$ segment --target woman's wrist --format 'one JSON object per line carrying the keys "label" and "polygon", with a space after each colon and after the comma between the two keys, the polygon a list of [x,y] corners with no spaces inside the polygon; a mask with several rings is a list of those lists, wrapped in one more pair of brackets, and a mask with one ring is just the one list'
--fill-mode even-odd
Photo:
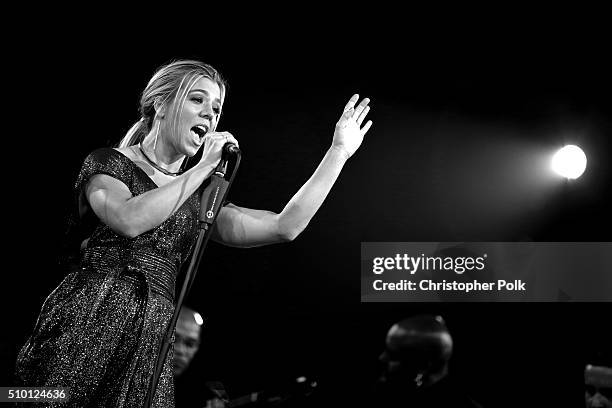
{"label": "woman's wrist", "polygon": [[201,161],[193,167],[200,174],[204,174],[206,178],[207,177],[213,172],[216,166],[216,165],[210,162],[205,160],[206,161]]}
{"label": "woman's wrist", "polygon": [[330,154],[331,154],[344,162],[345,162],[349,159],[351,155],[350,154],[347,150],[340,146],[334,145],[332,145],[329,150]]}

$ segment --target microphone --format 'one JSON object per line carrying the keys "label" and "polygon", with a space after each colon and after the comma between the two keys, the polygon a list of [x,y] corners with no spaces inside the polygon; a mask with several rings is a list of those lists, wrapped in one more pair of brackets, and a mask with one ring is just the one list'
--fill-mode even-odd
{"label": "microphone", "polygon": [[231,155],[229,156],[240,154],[240,150],[234,143],[228,142],[223,146],[223,155]]}

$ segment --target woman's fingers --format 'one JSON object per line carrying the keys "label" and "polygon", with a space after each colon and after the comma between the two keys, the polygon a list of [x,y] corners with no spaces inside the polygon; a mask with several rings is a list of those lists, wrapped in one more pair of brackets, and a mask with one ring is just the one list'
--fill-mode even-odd
{"label": "woman's fingers", "polygon": [[355,122],[360,128],[360,132],[362,136],[365,135],[372,125],[372,120],[367,121],[365,125],[361,128],[361,126],[370,110],[370,105],[369,107],[370,99],[365,97],[355,108],[355,104],[359,101],[359,94],[354,94],[349,100],[344,109],[343,114],[339,123],[347,123],[346,120],[355,120]]}
{"label": "woman's fingers", "polygon": [[225,143],[232,143],[239,147],[239,144],[236,138],[229,132],[224,131],[222,132],[209,132],[208,134],[211,138],[211,140],[217,141]]}
{"label": "woman's fingers", "polygon": [[355,104],[358,100],[359,99],[359,95],[358,94],[354,94],[350,99],[347,104],[346,104],[344,109],[343,112],[346,112],[353,108]]}
{"label": "woman's fingers", "polygon": [[370,119],[364,126],[361,130],[361,135],[364,136],[370,128],[371,127],[373,122]]}
{"label": "woman's fingers", "polygon": [[236,138],[228,132],[224,132],[227,133],[227,137],[226,142],[235,144],[238,148],[239,146],[239,144]]}
{"label": "woman's fingers", "polygon": [[366,115],[369,110],[369,106],[370,98],[364,98],[355,108],[355,104],[359,101],[359,94],[354,94],[349,100],[345,106],[343,112],[343,117],[347,119],[353,118],[356,119],[357,123],[360,124],[362,123]]}
{"label": "woman's fingers", "polygon": [[[366,105],[365,109],[362,110],[358,116],[357,121],[357,123],[360,127],[362,123],[370,109],[370,107]],[[357,113],[358,112],[354,113],[357,114]]]}
{"label": "woman's fingers", "polygon": [[370,99],[368,98],[364,98],[359,104],[355,110],[353,117],[358,119],[365,109],[370,101]]}

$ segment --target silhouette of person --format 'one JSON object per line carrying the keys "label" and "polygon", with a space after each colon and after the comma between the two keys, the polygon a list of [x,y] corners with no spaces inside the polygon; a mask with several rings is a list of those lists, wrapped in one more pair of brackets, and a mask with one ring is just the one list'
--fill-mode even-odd
{"label": "silhouette of person", "polygon": [[175,377],[181,375],[188,367],[199,349],[201,338],[201,333],[204,322],[202,316],[194,310],[186,306],[182,306],[177,323],[176,327],[174,349],[174,373]]}
{"label": "silhouette of person", "polygon": [[206,407],[221,408],[225,407],[225,403],[228,399],[224,385],[220,382],[216,382],[206,381],[197,388],[193,386],[195,380],[187,381],[182,377],[189,376],[189,373],[185,374],[199,349],[201,343],[202,331],[204,324],[204,318],[196,311],[187,306],[183,305],[179,314],[176,326],[174,348],[174,375],[177,382],[176,403],[177,407],[187,406],[196,400],[203,405],[206,400]]}
{"label": "silhouette of person", "polygon": [[449,373],[449,361],[453,352],[453,340],[442,317],[430,315],[418,315],[397,322],[388,331],[384,350],[379,359],[384,365],[383,372],[379,379],[376,393],[379,405],[389,407],[403,406],[418,407],[481,407],[462,390]]}
{"label": "silhouette of person", "polygon": [[612,359],[606,357],[600,354],[594,358],[590,359],[590,363],[585,366],[584,374],[585,396],[585,407],[590,408],[612,408]]}

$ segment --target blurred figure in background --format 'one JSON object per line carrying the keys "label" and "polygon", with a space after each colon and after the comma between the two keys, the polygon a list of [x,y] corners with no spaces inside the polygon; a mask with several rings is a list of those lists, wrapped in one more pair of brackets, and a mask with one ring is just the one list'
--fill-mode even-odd
{"label": "blurred figure in background", "polygon": [[187,306],[183,305],[180,312],[176,327],[174,347],[174,373],[176,384],[176,404],[177,408],[193,406],[212,408],[223,408],[228,398],[223,385],[221,382],[212,382],[191,378],[189,383],[193,384],[197,382],[200,386],[188,385],[184,377],[188,377],[190,372],[185,373],[193,360],[200,347],[204,320],[202,316],[196,311]]}
{"label": "blurred figure in background", "polygon": [[193,359],[199,348],[202,328],[204,322],[202,316],[194,310],[188,307],[183,305],[180,312],[176,327],[174,351],[174,373],[175,377],[181,375],[187,368]]}
{"label": "blurred figure in background", "polygon": [[453,350],[453,340],[442,317],[429,315],[417,315],[403,320],[393,325],[388,331],[385,344],[385,351],[380,355],[380,360],[384,365],[383,372],[379,379],[375,398],[378,406],[389,407],[482,407],[463,392],[449,373],[449,363]]}
{"label": "blurred figure in background", "polygon": [[590,408],[612,408],[612,358],[604,353],[600,353],[589,359],[589,363],[585,367],[584,375],[585,395],[585,407]]}

